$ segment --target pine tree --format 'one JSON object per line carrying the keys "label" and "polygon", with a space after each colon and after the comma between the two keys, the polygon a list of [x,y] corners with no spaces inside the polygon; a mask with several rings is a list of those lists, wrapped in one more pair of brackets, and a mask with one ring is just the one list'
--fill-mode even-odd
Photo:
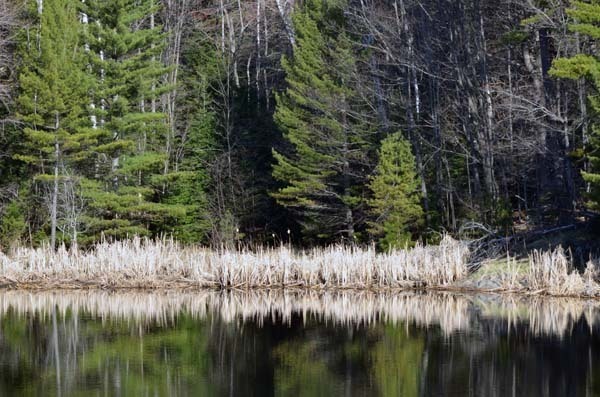
{"label": "pine tree", "polygon": [[373,194],[373,198],[368,202],[376,221],[371,222],[372,232],[375,236],[380,237],[379,243],[383,249],[402,248],[411,243],[413,231],[417,230],[423,221],[423,212],[419,190],[419,182],[416,170],[415,160],[408,141],[404,139],[401,133],[395,133],[382,141],[379,156],[379,161],[374,175],[371,179],[369,186]]}
{"label": "pine tree", "polygon": [[112,1],[94,0],[85,3],[85,12],[90,18],[87,40],[93,55],[91,59],[97,79],[93,97],[99,129],[103,131],[104,139],[97,149],[100,156],[85,190],[91,210],[87,219],[90,239],[96,238],[98,234],[120,238],[135,234],[145,235],[171,231],[171,225],[185,215],[185,206],[165,202],[170,193],[170,185],[181,176],[170,169],[169,146],[173,144],[169,140],[165,116],[160,107],[160,96],[173,88],[163,83],[163,77],[169,69],[161,62],[160,55],[165,43],[165,37],[154,18],[160,9],[158,3],[152,0],[124,0]]}
{"label": "pine tree", "polygon": [[329,8],[319,0],[306,2],[303,9],[294,14],[293,19],[297,39],[293,57],[281,59],[286,76],[287,90],[277,96],[276,122],[283,132],[287,147],[273,151],[276,162],[273,168],[273,176],[286,185],[273,194],[278,203],[297,212],[305,234],[326,239],[341,234],[353,240],[358,222],[356,211],[361,205],[361,188],[364,184],[365,156],[368,130],[357,118],[356,94],[352,88],[351,80],[356,71],[355,58],[350,41],[340,23],[335,26],[326,25],[340,19],[337,10]]}
{"label": "pine tree", "polygon": [[[589,103],[596,115],[600,114],[600,60],[597,56],[582,54],[578,54],[572,57],[555,59],[550,73],[556,77],[570,79],[588,78],[592,83],[596,92],[588,97]],[[588,37],[593,40],[600,40],[600,6],[597,2],[589,3],[578,1],[572,1],[570,9],[567,10],[568,15],[576,21],[568,26],[571,31]],[[588,172],[582,172],[583,179],[590,185],[589,207],[594,210],[600,210],[600,125],[596,119],[592,127],[592,133],[590,139],[590,147],[586,148],[588,158],[591,168]]]}
{"label": "pine tree", "polygon": [[50,222],[50,244],[55,247],[58,229],[68,232],[73,240],[77,240],[78,217],[81,210],[78,195],[79,178],[75,170],[83,168],[90,158],[90,148],[96,143],[97,133],[90,126],[86,105],[91,81],[85,70],[85,58],[83,49],[80,44],[81,28],[78,18],[78,0],[48,0],[43,3],[43,8],[33,1],[29,2],[31,18],[38,21],[34,28],[23,32],[19,51],[23,65],[19,75],[20,90],[18,98],[18,117],[25,125],[23,149],[14,157],[29,164],[35,181],[46,193]]}

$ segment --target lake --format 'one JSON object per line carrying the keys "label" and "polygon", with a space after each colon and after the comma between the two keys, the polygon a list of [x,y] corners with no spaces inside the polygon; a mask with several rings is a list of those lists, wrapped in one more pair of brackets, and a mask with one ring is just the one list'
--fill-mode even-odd
{"label": "lake", "polygon": [[0,290],[0,395],[19,396],[365,396],[600,396],[600,302],[558,298],[432,293],[277,291],[247,292],[207,291],[149,292],[57,291],[36,292]]}

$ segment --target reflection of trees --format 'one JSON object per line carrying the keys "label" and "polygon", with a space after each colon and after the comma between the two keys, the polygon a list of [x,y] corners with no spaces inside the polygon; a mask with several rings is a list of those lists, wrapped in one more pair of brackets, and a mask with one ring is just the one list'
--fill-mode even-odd
{"label": "reflection of trees", "polygon": [[319,355],[320,349],[317,341],[311,340],[304,343],[298,343],[298,341],[286,342],[283,343],[275,349],[274,356],[278,363],[275,371],[276,389],[276,394],[282,396],[330,396],[339,395],[341,390],[343,390],[343,380],[332,375],[326,358]]}
{"label": "reflection of trees", "polygon": [[372,368],[378,388],[382,396],[398,396],[409,397],[418,396],[420,375],[424,346],[423,337],[416,332],[410,336],[406,327],[398,326],[385,326],[381,338],[371,350]]}
{"label": "reflection of trees", "polygon": [[31,379],[38,379],[42,376],[38,371],[39,366],[43,364],[43,358],[47,356],[48,347],[46,343],[38,343],[41,341],[48,342],[47,336],[42,334],[46,330],[41,327],[38,318],[34,317],[19,317],[15,316],[9,320],[5,317],[0,324],[1,333],[0,338],[0,395],[10,395],[10,391],[12,387],[23,388],[27,386]]}
{"label": "reflection of trees", "polygon": [[178,317],[176,326],[137,325],[126,322],[96,321],[89,318],[68,315],[55,321],[52,317],[30,316],[5,316],[1,324],[0,361],[3,365],[0,377],[0,395],[14,395],[17,389],[21,395],[89,395],[94,391],[102,390],[112,395],[184,395],[189,392],[209,394],[214,390],[206,378],[210,361],[206,349],[210,330],[202,324],[184,315]]}
{"label": "reflection of trees", "polygon": [[517,325],[508,330],[492,319],[487,319],[476,329],[447,337],[429,332],[426,347],[429,357],[427,370],[420,394],[425,396],[434,395],[465,395],[466,391],[475,396],[533,396],[537,395],[560,396],[599,395],[600,388],[594,386],[594,381],[600,373],[593,364],[599,357],[600,344],[583,319],[574,324],[569,334],[563,337],[551,336],[541,336],[534,334],[524,325]]}
{"label": "reflection of trees", "polygon": [[275,394],[279,396],[324,396],[347,395],[372,395],[369,379],[369,352],[378,334],[374,327],[367,328],[363,327],[352,328],[329,326],[317,321],[309,321],[300,327],[302,323],[298,320],[298,328],[303,330],[296,335],[284,338],[273,350],[272,355],[275,367],[274,380]]}
{"label": "reflection of trees", "polygon": [[195,392],[209,393],[213,391],[211,384],[202,381],[208,372],[209,360],[206,348],[209,336],[207,328],[184,315],[178,318],[176,327],[129,327],[125,324],[114,324],[108,332],[101,332],[102,337],[97,339],[89,351],[84,352],[81,356],[78,371],[85,379],[86,383],[101,384],[108,378],[114,389],[125,395],[178,395],[191,390]]}
{"label": "reflection of trees", "polygon": [[[424,308],[422,316],[406,315],[406,322],[376,321],[360,325],[354,322],[339,323],[309,312],[287,311],[269,311],[270,315],[220,315],[228,306],[215,300],[212,305],[190,305],[198,310],[158,311],[160,315],[149,317],[99,312],[73,305],[61,311],[56,303],[34,313],[4,307],[0,319],[0,395],[44,396],[133,395],[234,395],[238,396],[369,395],[398,396],[465,395],[469,390],[474,395],[536,395],[547,389],[550,395],[580,395],[600,389],[600,366],[595,365],[600,353],[598,327],[589,328],[584,317],[575,309],[568,322],[559,314],[548,317],[554,320],[543,326],[531,319],[543,318],[524,313],[511,322],[492,305],[471,306],[458,312],[466,317],[458,323],[467,325],[449,329],[450,320],[432,326],[427,313],[454,313]],[[559,336],[555,331],[545,334],[539,330],[567,330]],[[406,304],[401,307],[411,313],[413,305]]]}
{"label": "reflection of trees", "polygon": [[252,322],[247,323],[225,322],[216,317],[211,320],[210,327],[211,331],[209,340],[206,347],[210,360],[207,381],[213,384],[218,395],[235,396],[268,396],[272,394],[272,378],[273,370],[269,353],[277,330],[268,322],[261,327]]}

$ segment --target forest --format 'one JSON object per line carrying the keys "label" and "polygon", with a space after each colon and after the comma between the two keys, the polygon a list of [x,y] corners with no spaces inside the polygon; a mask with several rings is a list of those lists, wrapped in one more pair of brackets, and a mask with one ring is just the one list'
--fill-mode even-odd
{"label": "forest", "polygon": [[22,245],[81,246],[139,236],[170,236],[183,243],[217,246],[294,244],[309,247],[333,243],[378,244],[381,250],[437,240],[442,232],[456,236],[507,235],[529,230],[549,228],[594,218],[600,202],[600,127],[597,117],[600,106],[600,59],[596,55],[600,29],[600,2],[592,1],[537,0],[0,0],[0,250]]}

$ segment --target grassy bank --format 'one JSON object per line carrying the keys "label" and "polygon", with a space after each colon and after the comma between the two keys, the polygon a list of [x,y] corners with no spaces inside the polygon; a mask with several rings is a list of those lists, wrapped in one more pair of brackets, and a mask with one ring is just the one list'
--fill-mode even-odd
{"label": "grassy bank", "polygon": [[546,251],[535,250],[525,259],[506,258],[487,261],[475,271],[469,271],[470,252],[467,244],[445,237],[438,246],[417,246],[408,250],[398,250],[387,253],[378,253],[375,249],[339,246],[301,251],[284,246],[272,249],[266,248],[253,251],[223,250],[219,251],[198,247],[182,246],[171,240],[148,240],[137,238],[128,241],[113,243],[102,243],[85,252],[62,249],[56,251],[46,248],[17,248],[7,255],[0,253],[0,287],[40,289],[61,288],[138,288],[147,289],[170,288],[225,288],[242,289],[275,288],[344,289],[367,290],[425,288],[488,291],[503,291],[560,296],[600,297],[599,272],[591,260],[583,273],[574,269],[569,256],[562,248]]}

